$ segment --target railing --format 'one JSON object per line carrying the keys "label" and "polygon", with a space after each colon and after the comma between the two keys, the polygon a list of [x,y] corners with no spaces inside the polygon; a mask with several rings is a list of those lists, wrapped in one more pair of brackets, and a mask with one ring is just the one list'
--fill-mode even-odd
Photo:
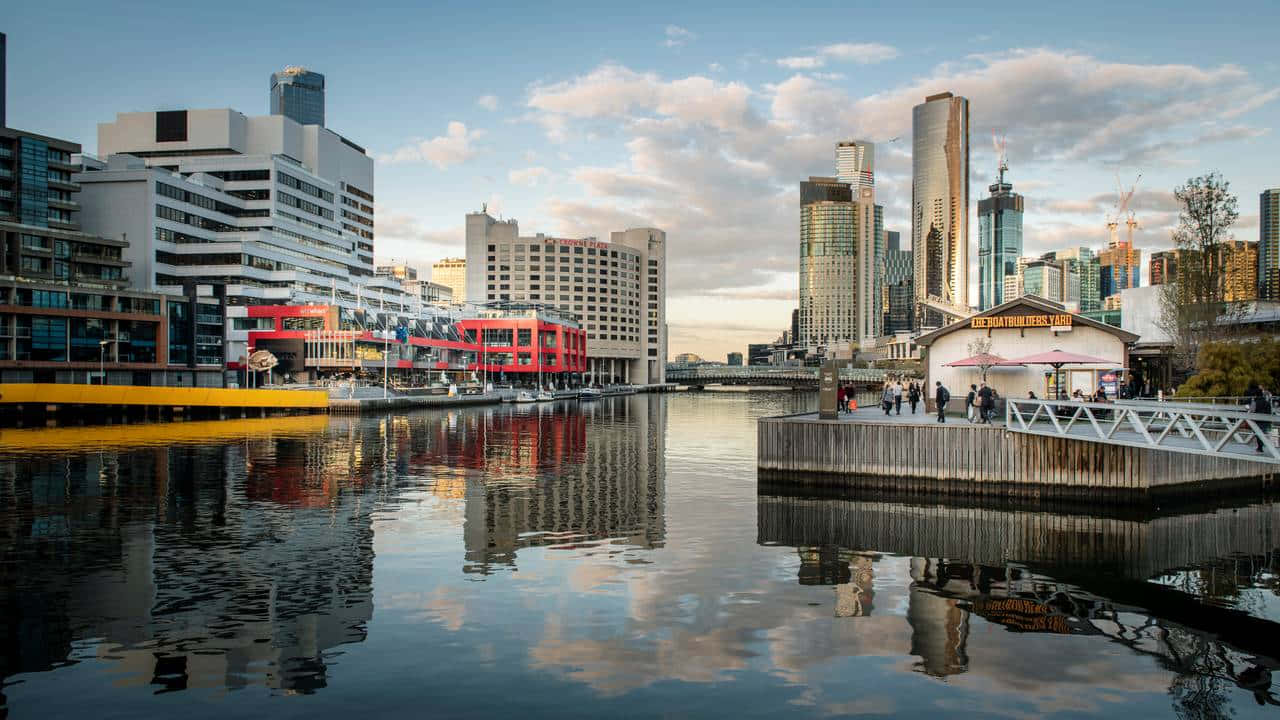
{"label": "railing", "polygon": [[[677,367],[667,366],[667,377],[672,380],[728,379],[757,380],[764,382],[771,380],[802,381],[810,381],[817,382],[819,368],[813,367],[736,366],[719,366]],[[842,380],[869,382],[883,382],[886,378],[888,371],[881,369],[851,368],[842,368],[839,375]]]}
{"label": "railing", "polygon": [[1053,436],[1227,458],[1245,459],[1280,465],[1280,444],[1271,428],[1280,418],[1272,414],[1262,414],[1187,403],[1130,400],[1113,403],[1018,399],[1008,399],[1006,403],[1006,428],[1016,432]]}

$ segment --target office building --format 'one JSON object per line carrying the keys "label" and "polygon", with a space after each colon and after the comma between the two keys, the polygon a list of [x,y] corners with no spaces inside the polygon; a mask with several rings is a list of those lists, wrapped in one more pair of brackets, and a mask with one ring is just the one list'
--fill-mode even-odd
{"label": "office building", "polygon": [[1227,302],[1245,302],[1259,299],[1257,273],[1259,249],[1259,242],[1239,240],[1222,243],[1222,286],[1223,299]]}
{"label": "office building", "polygon": [[1118,303],[1121,290],[1140,287],[1141,261],[1141,251],[1127,242],[1121,240],[1098,252],[1100,270],[1099,279],[1099,294],[1105,306],[1107,298],[1115,296]]}
{"label": "office building", "polygon": [[914,316],[913,305],[914,301],[913,286],[914,274],[911,250],[901,250],[900,232],[886,231],[886,239],[884,289],[882,298],[883,334],[888,335],[909,331],[913,328]]}
{"label": "office building", "polygon": [[772,363],[773,346],[769,343],[760,343],[758,344],[749,344],[747,354],[747,362],[749,366],[768,365]]}
{"label": "office building", "polygon": [[386,265],[380,265],[375,268],[375,276],[390,277],[401,282],[416,280],[418,279],[418,274],[416,269],[406,264],[390,264]]}
{"label": "office building", "polygon": [[287,117],[302,125],[314,125],[325,126],[325,79],[323,75],[297,66],[290,66],[281,71],[272,73],[270,83],[270,114]]}
{"label": "office building", "polygon": [[868,204],[853,202],[852,187],[831,177],[811,177],[800,184],[800,257],[799,270],[800,330],[799,345],[811,348],[846,346],[860,340],[859,307],[858,229],[867,224],[867,219],[859,216]]}
{"label": "office building", "polygon": [[1159,285],[1176,281],[1179,251],[1175,250],[1157,251],[1152,254],[1149,261],[1149,285]]}
{"label": "office building", "polygon": [[0,128],[7,127],[6,106],[7,89],[6,84],[7,70],[6,66],[7,48],[7,39],[5,33],[0,32]]}
{"label": "office building", "polygon": [[1280,301],[1280,188],[1274,188],[1263,191],[1260,195],[1259,233],[1257,275],[1258,294],[1260,299]]}
{"label": "office building", "polygon": [[1004,181],[1006,166],[1001,163],[997,182],[989,187],[990,196],[979,201],[978,213],[979,249],[979,311],[985,311],[1003,302],[1005,281],[1017,272],[1017,259],[1022,255],[1024,197],[1012,191],[1012,184]]}
{"label": "office building", "polygon": [[[912,248],[914,267],[914,289],[918,322],[916,327],[942,327],[948,317],[965,314],[968,306],[969,126],[969,109],[967,99],[944,92],[926,97],[925,102],[913,108]],[[939,311],[938,306],[951,309],[950,314]]]}
{"label": "office building", "polygon": [[651,227],[612,232],[609,243],[589,238],[557,238],[544,235],[520,236],[516,220],[498,221],[483,211],[466,216],[466,284],[468,301],[493,305],[535,305],[553,307],[580,320],[588,336],[586,380],[593,383],[663,383],[667,356],[665,232]]}
{"label": "office building", "polygon": [[1022,276],[1023,294],[1037,297],[1054,302],[1062,302],[1062,269],[1055,261],[1040,259],[1028,262],[1022,270]]}
{"label": "office building", "polygon": [[850,185],[854,202],[858,204],[857,245],[859,288],[866,290],[859,293],[857,310],[860,346],[873,347],[876,338],[883,333],[883,310],[880,306],[884,291],[884,274],[885,252],[883,222],[883,208],[875,204],[874,165],[874,144],[861,140],[838,142],[835,151],[836,180]]}
{"label": "office building", "polygon": [[447,286],[435,282],[419,279],[412,279],[403,281],[402,286],[409,297],[417,306],[426,305],[447,305],[455,302],[452,289]]}
{"label": "office building", "polygon": [[857,192],[863,189],[874,189],[874,144],[866,141],[858,140],[837,142],[835,153],[836,180],[847,183]]}
{"label": "office building", "polygon": [[446,258],[433,263],[431,271],[431,281],[450,288],[455,302],[467,302],[466,267],[466,258]]}
{"label": "office building", "polygon": [[735,352],[729,352],[727,355],[727,365],[732,366],[743,366],[743,353]]}
{"label": "office building", "polygon": [[1099,284],[1100,268],[1098,259],[1092,250],[1086,247],[1076,247],[1056,251],[1047,255],[1058,262],[1063,272],[1063,301],[1070,309],[1074,309],[1082,313],[1093,312],[1101,309],[1101,298],[1099,292]]}
{"label": "office building", "polygon": [[[130,282],[135,289],[176,294],[188,282],[225,285],[227,306],[278,304],[336,304],[351,312],[360,307],[407,312],[407,297],[396,278],[374,276],[373,161],[360,147],[318,125],[301,125],[281,115],[247,117],[230,109],[121,113],[114,122],[100,124],[98,145],[106,161],[84,158],[84,170],[73,177],[82,187],[83,222],[97,234],[129,241],[123,258],[131,263]],[[246,335],[232,327],[227,357],[234,361],[246,354]]]}

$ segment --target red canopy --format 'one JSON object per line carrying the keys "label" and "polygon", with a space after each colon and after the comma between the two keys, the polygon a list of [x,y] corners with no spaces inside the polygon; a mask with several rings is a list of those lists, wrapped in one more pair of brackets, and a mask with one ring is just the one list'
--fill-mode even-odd
{"label": "red canopy", "polygon": [[945,364],[944,366],[951,367],[977,367],[986,366],[991,367],[1000,366],[1017,365],[1022,363],[1016,362],[1011,362],[1000,356],[988,353],[981,353],[971,357]]}
{"label": "red canopy", "polygon": [[1114,361],[1091,356],[1065,352],[1056,349],[1051,351],[1015,359],[1007,362],[1014,364],[1042,364],[1060,367],[1065,364],[1094,364],[1115,365]]}

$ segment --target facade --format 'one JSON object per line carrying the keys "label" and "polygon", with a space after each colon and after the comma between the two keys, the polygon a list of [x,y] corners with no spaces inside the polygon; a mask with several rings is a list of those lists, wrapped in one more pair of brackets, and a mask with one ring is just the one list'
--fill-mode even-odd
{"label": "facade", "polygon": [[589,345],[587,383],[664,383],[667,350],[665,232],[654,228],[638,228],[612,233],[609,243],[590,238],[575,239],[544,236],[520,236],[516,220],[498,221],[483,211],[466,215],[467,276],[467,302],[500,306],[508,303],[542,305],[579,319],[585,329]]}
{"label": "facade", "polygon": [[1229,241],[1223,244],[1223,299],[1227,302],[1244,302],[1259,299],[1258,277],[1257,272],[1259,252],[1259,243],[1248,241]]}
{"label": "facade", "polygon": [[[128,241],[124,259],[130,262],[130,285],[140,290],[174,293],[188,282],[225,285],[228,305],[297,304],[334,303],[352,310],[367,304],[403,309],[407,299],[397,279],[374,276],[373,160],[359,147],[319,125],[300,125],[283,115],[248,117],[226,109],[127,113],[99,126],[99,150],[108,156],[105,162],[85,158],[84,170],[73,177],[82,187],[83,222],[96,233]],[[232,359],[244,354],[244,346],[234,343],[227,349]]]}
{"label": "facade", "polygon": [[463,302],[467,300],[466,270],[466,258],[446,258],[433,263],[431,271],[431,281],[440,285],[450,288],[452,296],[456,302]]}
{"label": "facade", "polygon": [[388,265],[380,265],[375,268],[375,276],[390,277],[401,282],[418,280],[418,273],[416,269],[406,264],[392,264]]}
{"label": "facade", "polygon": [[1257,275],[1258,292],[1260,299],[1276,301],[1280,301],[1280,188],[1273,188],[1263,191],[1260,196],[1259,233]]}
{"label": "facade", "polygon": [[1063,301],[1069,309],[1083,313],[1093,312],[1101,309],[1101,298],[1099,292],[1099,280],[1100,268],[1097,256],[1088,247],[1075,247],[1049,253],[1045,257],[1055,260],[1062,269]]}
{"label": "facade", "polygon": [[882,307],[883,317],[883,333],[889,335],[912,330],[914,326],[913,292],[914,269],[911,250],[900,250],[900,236],[898,232],[889,231],[885,233],[886,239],[884,286]]}
{"label": "facade", "polygon": [[748,345],[747,359],[748,365],[771,365],[773,348],[772,344],[766,343]]}
{"label": "facade", "polygon": [[429,305],[450,304],[454,302],[453,292],[450,287],[426,280],[415,279],[406,281],[401,285],[407,294],[418,304]]}
{"label": "facade", "polygon": [[960,309],[968,307],[969,127],[969,109],[967,99],[945,92],[926,97],[925,102],[913,108],[912,248],[914,267],[914,289],[917,306],[918,327],[940,327],[943,323],[945,315],[922,304],[929,301]]}
{"label": "facade", "polygon": [[1058,264],[1050,260],[1040,259],[1028,263],[1022,271],[1022,283],[1024,294],[1059,303],[1062,303],[1062,269]]}
{"label": "facade", "polygon": [[681,353],[674,356],[673,361],[674,364],[681,364],[692,365],[701,364],[706,361],[698,355],[694,353]]}
{"label": "facade", "polygon": [[270,114],[288,117],[301,125],[314,125],[325,126],[325,80],[324,75],[296,66],[290,66],[281,71],[272,73],[270,83]]}
{"label": "facade", "polygon": [[986,310],[1003,302],[1005,281],[1017,272],[1017,259],[1022,255],[1023,241],[1023,219],[1024,197],[1012,191],[1012,184],[1003,181],[1004,167],[1001,166],[999,180],[989,187],[990,197],[979,200],[978,215],[979,243],[979,310]]}
{"label": "facade", "polygon": [[1098,253],[1099,267],[1099,294],[1105,306],[1107,299],[1114,296],[1117,303],[1122,289],[1140,287],[1141,263],[1141,251],[1127,242],[1119,241]]}
{"label": "facade", "polygon": [[1152,254],[1149,261],[1149,285],[1160,285],[1175,281],[1177,276],[1177,269],[1178,249],[1163,251],[1158,251]]}
{"label": "facade", "polygon": [[835,153],[836,180],[847,183],[856,191],[866,188],[874,189],[874,144],[866,141],[858,140],[837,142]]}
{"label": "facade", "polygon": [[727,354],[727,365],[732,366],[743,366],[743,354],[738,352],[731,352]]}
{"label": "facade", "polygon": [[874,159],[874,144],[863,140],[838,142],[835,151],[836,180],[850,185],[853,200],[858,206],[856,232],[858,268],[858,341],[861,347],[873,347],[877,337],[883,333],[884,312],[882,306],[885,287],[885,241],[883,225],[883,207],[875,204]]}
{"label": "facade", "polygon": [[799,295],[800,345],[815,348],[849,344],[860,339],[859,316],[859,275],[857,229],[868,223],[858,215],[861,208],[869,207],[864,203],[854,203],[851,185],[829,177],[812,177],[800,185],[800,234]]}
{"label": "facade", "polygon": [[1054,378],[1059,377],[1062,383],[1056,389],[1061,396],[1069,396],[1074,389],[1092,393],[1104,376],[1127,368],[1128,349],[1138,338],[1136,334],[1068,312],[1062,305],[1031,297],[1022,297],[917,338],[917,343],[926,347],[926,386],[933,389],[935,381],[942,381],[954,398],[963,398],[968,386],[981,380],[980,370],[972,367],[946,367],[950,363],[972,356],[967,346],[977,337],[991,340],[991,353],[1008,359],[1012,359],[1055,350],[1101,358],[1106,362],[1096,365],[1067,365],[1056,377],[1052,367],[1041,365],[999,367],[989,370],[986,382],[1004,398],[1026,398],[1031,390],[1040,398],[1053,398],[1055,394]]}

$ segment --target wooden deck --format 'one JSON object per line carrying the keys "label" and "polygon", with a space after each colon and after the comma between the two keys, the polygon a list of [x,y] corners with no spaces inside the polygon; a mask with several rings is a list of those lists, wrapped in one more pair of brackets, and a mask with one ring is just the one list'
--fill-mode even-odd
{"label": "wooden deck", "polygon": [[871,408],[834,420],[821,420],[813,413],[758,420],[758,466],[763,470],[785,473],[798,486],[876,487],[967,495],[1086,498],[1102,495],[1134,499],[1232,486],[1262,487],[1274,478],[1274,467],[1243,459],[1226,459],[1076,439],[1009,432],[1000,425],[971,425],[962,418],[951,417],[942,425],[931,416],[886,416]]}

